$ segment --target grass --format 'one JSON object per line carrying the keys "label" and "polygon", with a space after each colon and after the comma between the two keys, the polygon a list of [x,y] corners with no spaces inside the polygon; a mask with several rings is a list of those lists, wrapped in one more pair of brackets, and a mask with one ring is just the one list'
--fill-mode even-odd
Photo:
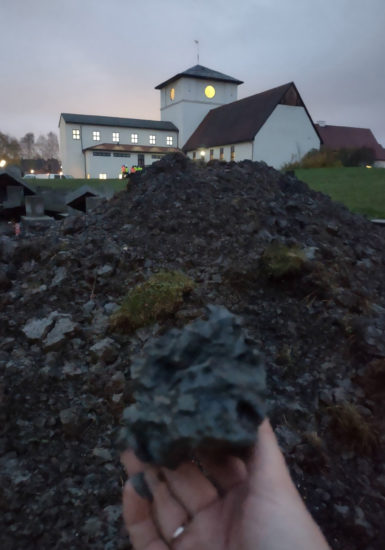
{"label": "grass", "polygon": [[378,444],[378,434],[372,425],[366,420],[352,403],[344,402],[338,405],[333,405],[328,408],[328,412],[331,418],[330,428],[334,435],[341,444],[350,449],[362,454],[370,454],[375,450]]}
{"label": "grass", "polygon": [[55,179],[51,180],[45,179],[41,179],[25,180],[32,185],[36,187],[43,187],[47,189],[66,189],[71,191],[84,185],[88,185],[96,190],[108,189],[117,192],[126,189],[127,180],[111,179],[103,180],[95,178],[96,179]]}
{"label": "grass", "polygon": [[385,218],[385,169],[379,168],[355,168],[337,167],[335,168],[323,168],[301,169],[294,170],[297,178],[305,182],[314,190],[323,192],[331,197],[335,201],[343,203],[352,211],[370,218]]}
{"label": "grass", "polygon": [[302,270],[306,259],[303,251],[298,246],[287,246],[280,243],[273,243],[266,248],[261,258],[260,265],[262,273],[270,279],[280,280],[288,276],[294,275],[298,273]]}

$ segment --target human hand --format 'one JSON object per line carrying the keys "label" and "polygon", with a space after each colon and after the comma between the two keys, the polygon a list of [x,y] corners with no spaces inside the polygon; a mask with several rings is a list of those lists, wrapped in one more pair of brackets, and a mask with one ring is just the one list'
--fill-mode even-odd
{"label": "human hand", "polygon": [[131,451],[123,452],[122,461],[129,476],[142,472],[153,495],[152,503],[138,495],[130,481],[126,482],[123,492],[123,516],[134,550],[263,550],[330,550],[320,530],[308,512],[291,478],[269,422],[265,420],[259,427],[257,443],[250,458],[245,462],[229,455],[219,462],[211,457],[199,457],[206,475],[193,463],[185,463],[174,470],[150,466],[139,461]]}

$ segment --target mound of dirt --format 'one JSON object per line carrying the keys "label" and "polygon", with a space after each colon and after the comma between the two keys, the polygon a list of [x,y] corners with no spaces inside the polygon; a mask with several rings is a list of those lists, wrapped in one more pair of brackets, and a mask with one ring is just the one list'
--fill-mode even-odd
{"label": "mound of dirt", "polygon": [[[0,235],[0,419],[0,503],[1,517],[0,546],[4,549],[78,549],[123,550],[131,547],[121,522],[121,488],[125,479],[114,444],[123,409],[133,402],[129,357],[139,354],[146,342],[173,327],[181,328],[194,319],[205,318],[206,304],[222,305],[241,318],[251,346],[263,352],[266,364],[269,414],[296,483],[309,508],[335,550],[379,550],[385,547],[383,512],[385,505],[385,278],[385,231],[288,175],[284,175],[259,162],[193,164],[180,154],[158,161],[136,182],[86,216],[70,217],[48,228],[36,228],[18,238]],[[146,316],[152,324],[118,326],[112,321],[129,296],[140,296],[141,289],[150,287],[157,309]],[[159,272],[181,273],[192,281],[191,290],[165,309],[157,300],[157,285],[143,285]]]}

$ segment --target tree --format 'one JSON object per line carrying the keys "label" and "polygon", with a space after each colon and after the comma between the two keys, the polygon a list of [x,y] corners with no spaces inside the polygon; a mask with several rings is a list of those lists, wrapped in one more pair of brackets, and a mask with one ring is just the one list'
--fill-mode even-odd
{"label": "tree", "polygon": [[21,152],[20,144],[17,139],[10,136],[6,134],[0,132],[0,160],[5,160],[9,166],[9,164],[18,164],[20,160]]}
{"label": "tree", "polygon": [[36,149],[34,133],[30,132],[20,139],[20,141],[21,153],[23,158],[31,159],[36,157]]}
{"label": "tree", "polygon": [[52,132],[48,132],[47,136],[41,135],[38,138],[35,145],[36,153],[39,157],[47,160],[50,159],[57,159],[59,155],[59,148],[57,135]]}

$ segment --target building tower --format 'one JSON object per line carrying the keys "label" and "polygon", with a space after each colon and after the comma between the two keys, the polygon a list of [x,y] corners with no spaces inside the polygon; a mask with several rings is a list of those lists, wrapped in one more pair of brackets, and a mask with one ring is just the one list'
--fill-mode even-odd
{"label": "building tower", "polygon": [[160,90],[161,94],[160,100],[161,120],[173,122],[179,128],[179,138],[178,147],[182,148],[188,139],[209,111],[214,108],[237,100],[237,87],[243,82],[227,75],[207,68],[201,65],[195,65],[189,69],[172,77],[154,88]]}

